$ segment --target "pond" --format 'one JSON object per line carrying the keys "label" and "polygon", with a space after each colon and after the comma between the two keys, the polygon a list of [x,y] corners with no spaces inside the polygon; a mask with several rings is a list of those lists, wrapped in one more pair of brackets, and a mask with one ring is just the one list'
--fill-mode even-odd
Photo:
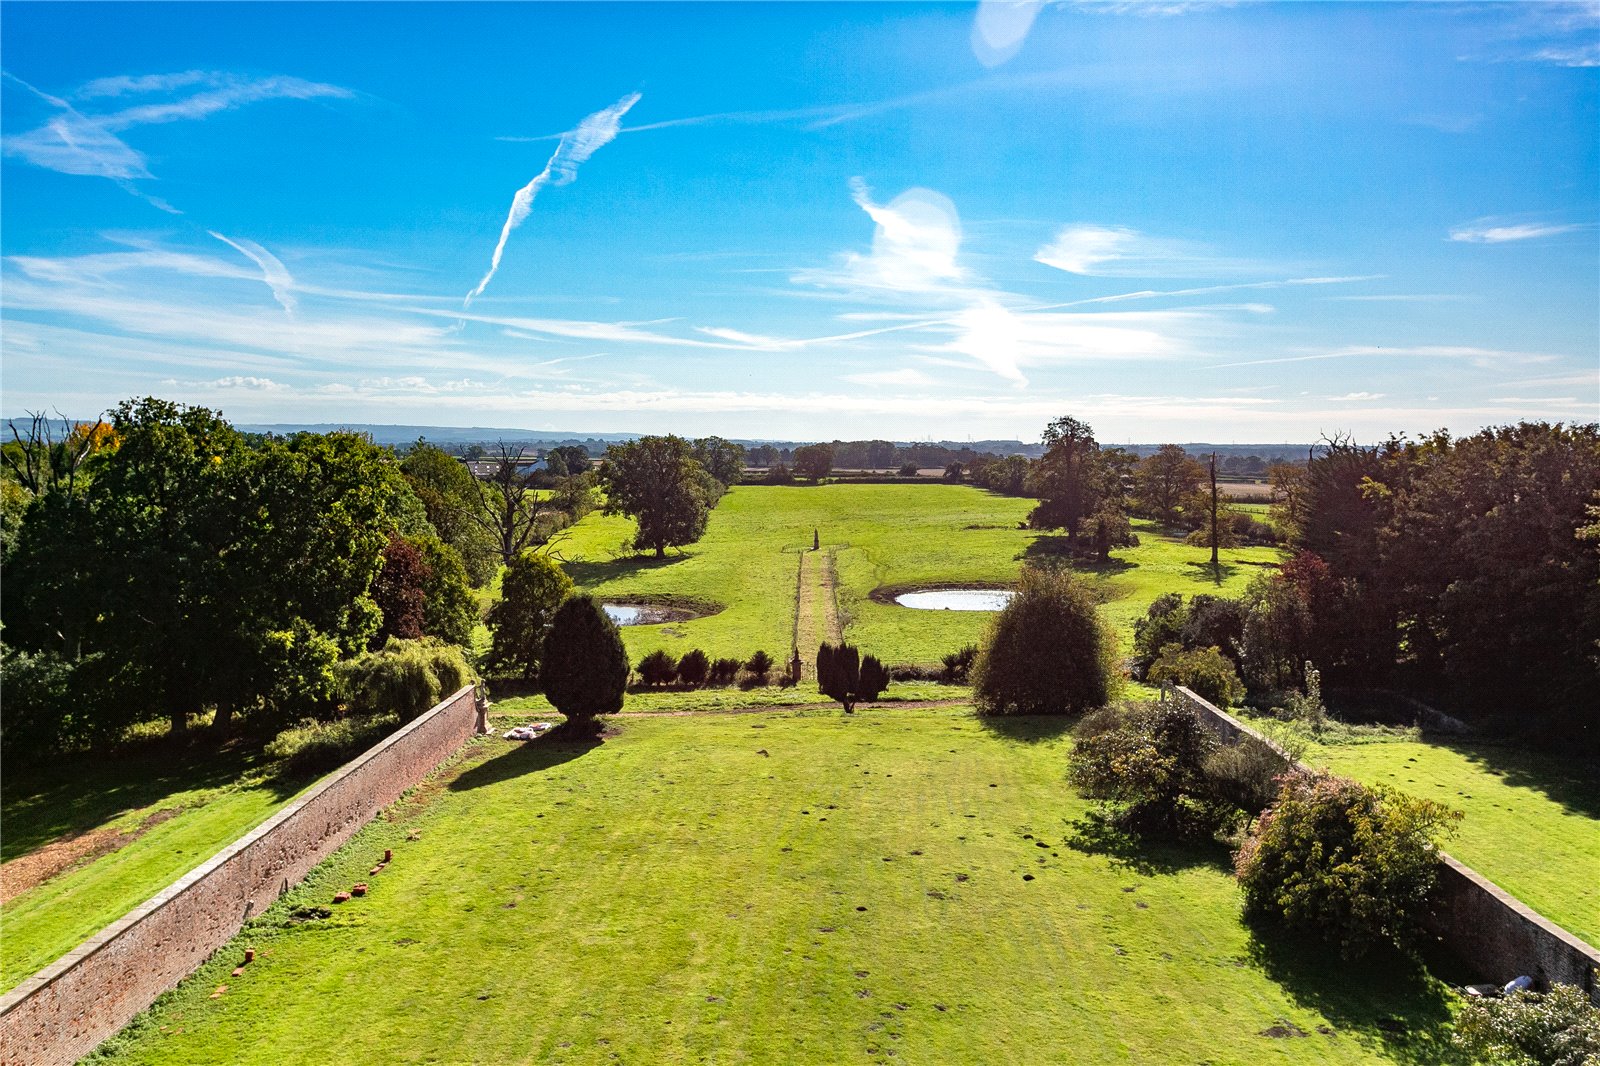
{"label": "pond", "polygon": [[1008,603],[1014,594],[1011,590],[983,589],[938,589],[906,593],[896,596],[894,601],[901,606],[925,610],[994,611],[1002,610]]}
{"label": "pond", "polygon": [[655,624],[665,620],[667,612],[663,609],[644,605],[605,603],[602,608],[616,625],[623,626]]}

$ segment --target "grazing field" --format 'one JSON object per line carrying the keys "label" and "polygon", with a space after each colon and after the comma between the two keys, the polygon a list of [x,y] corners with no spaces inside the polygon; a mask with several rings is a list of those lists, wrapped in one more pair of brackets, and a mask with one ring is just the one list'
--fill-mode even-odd
{"label": "grazing field", "polygon": [[[712,514],[705,538],[664,560],[627,554],[622,548],[635,527],[624,518],[594,514],[581,521],[558,548],[573,579],[606,601],[678,601],[723,606],[712,616],[623,630],[632,659],[660,647],[677,654],[697,646],[713,656],[747,656],[759,648],[783,661],[794,641],[797,589],[807,602],[806,632],[824,632],[820,611],[828,605],[817,584],[800,582],[798,552],[809,549],[817,529],[823,554],[832,556],[839,618],[846,638],[887,661],[928,663],[979,638],[990,616],[986,612],[919,611],[886,602],[891,592],[938,585],[1004,586],[1013,582],[1025,559],[1049,555],[1063,538],[1018,528],[1034,501],[995,495],[968,486],[910,485],[737,486]],[[1167,591],[1237,595],[1254,574],[1276,562],[1281,553],[1267,547],[1224,550],[1219,573],[1209,567],[1209,552],[1155,532],[1150,523],[1136,522],[1141,546],[1114,552],[1112,561],[1083,569],[1107,597],[1107,615],[1125,636],[1153,598]],[[807,563],[808,581],[822,581],[831,570]],[[808,661],[815,647],[800,649]]]}
{"label": "grazing field", "polygon": [[315,779],[313,774],[285,774],[254,751],[239,747],[223,750],[196,748],[173,754],[165,745],[146,750],[65,760],[33,772],[8,772],[5,783],[4,862],[0,872],[4,900],[0,931],[0,988],[11,988],[139,904],[262,821]]}
{"label": "grazing field", "polygon": [[[126,1063],[527,1062],[1423,1063],[1440,1061],[1451,997],[1435,980],[1391,964],[1331,967],[1325,952],[1253,940],[1239,920],[1239,896],[1220,846],[1130,852],[1083,829],[1086,807],[1062,783],[1067,742],[1054,723],[1018,719],[996,733],[960,709],[897,709],[631,719],[594,747],[478,739],[445,771],[377,821],[97,1055]],[[371,881],[371,895],[331,907],[329,897],[357,880]],[[395,861],[375,877],[367,869],[386,847]],[[246,945],[257,960],[232,976]]]}
{"label": "grazing field", "polygon": [[1356,743],[1309,745],[1304,760],[1367,783],[1386,784],[1462,811],[1464,816],[1447,850],[1553,921],[1592,944],[1600,944],[1600,767],[1591,762],[1529,752],[1491,743],[1459,741],[1423,741],[1393,736]]}

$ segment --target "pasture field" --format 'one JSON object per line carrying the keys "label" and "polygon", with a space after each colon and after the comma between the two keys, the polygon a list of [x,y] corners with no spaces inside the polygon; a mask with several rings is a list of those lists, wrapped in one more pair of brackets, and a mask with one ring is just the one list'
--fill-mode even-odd
{"label": "pasture field", "polygon": [[[1254,939],[1239,921],[1240,898],[1220,845],[1131,851],[1086,829],[1086,806],[1062,782],[1067,740],[1053,721],[1015,720],[996,732],[959,707],[841,712],[836,709],[625,720],[598,746],[473,740],[455,761],[362,832],[197,973],[100,1050],[93,1061],[136,1063],[516,1062],[807,1063],[1343,1063],[1448,1061],[1443,1049],[1452,996],[1437,980],[1389,961],[1332,968],[1324,951]],[[329,897],[358,879],[371,881],[370,895],[333,907]],[[395,861],[374,878],[366,870],[386,847]],[[258,953],[238,977],[230,974],[247,945]]]}
{"label": "pasture field", "polygon": [[[919,611],[886,602],[889,593],[930,586],[1005,586],[1014,581],[1025,559],[1051,554],[1062,538],[1019,528],[1034,502],[955,485],[827,485],[817,486],[736,486],[712,513],[705,538],[662,560],[625,553],[623,546],[635,529],[630,519],[591,513],[558,548],[569,574],[584,589],[608,601],[691,602],[724,606],[711,616],[652,626],[625,626],[623,633],[633,661],[660,647],[677,654],[698,646],[710,655],[747,657],[760,647],[782,662],[793,643],[800,552],[809,549],[816,529],[832,566],[808,566],[807,574],[835,576],[838,614],[846,639],[890,662],[935,663],[944,654],[977,641],[991,616],[985,612]],[[1211,571],[1208,549],[1187,546],[1144,522],[1134,522],[1142,544],[1113,552],[1111,562],[1081,569],[1105,596],[1107,616],[1126,637],[1151,600],[1166,591],[1238,595],[1254,574],[1276,562],[1282,553],[1270,548],[1224,549],[1219,573]],[[808,585],[805,592],[814,605],[816,589]],[[804,659],[815,655],[812,647],[801,649]]]}
{"label": "pasture field", "polygon": [[1365,783],[1389,785],[1420,797],[1439,801],[1464,813],[1455,837],[1445,843],[1448,851],[1545,916],[1591,944],[1600,944],[1600,764],[1527,751],[1488,742],[1409,739],[1403,735],[1380,735],[1360,742],[1309,744],[1303,759]]}
{"label": "pasture field", "polygon": [[271,815],[319,775],[286,773],[254,751],[237,745],[222,750],[195,748],[174,755],[166,745],[55,762],[35,771],[13,771],[6,774],[0,885],[5,899],[0,915],[0,988],[11,988],[151,896]]}

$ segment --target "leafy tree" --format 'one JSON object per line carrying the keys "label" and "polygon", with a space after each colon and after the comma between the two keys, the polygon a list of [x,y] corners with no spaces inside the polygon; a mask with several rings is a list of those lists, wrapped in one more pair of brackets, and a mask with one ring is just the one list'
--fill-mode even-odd
{"label": "leafy tree", "polygon": [[901,465],[898,470],[899,477],[914,477],[918,475],[919,471],[918,465],[914,462],[906,462]]}
{"label": "leafy tree", "polygon": [[1139,513],[1167,524],[1176,523],[1180,511],[1195,495],[1205,474],[1205,468],[1178,445],[1165,443],[1155,453],[1141,460],[1134,474],[1134,495]]}
{"label": "leafy tree", "polygon": [[834,460],[834,450],[832,444],[818,443],[800,447],[794,451],[793,467],[795,475],[815,482],[825,478],[833,468]]}
{"label": "leafy tree", "polygon": [[1186,687],[1213,704],[1224,708],[1244,697],[1245,689],[1237,674],[1233,662],[1213,646],[1187,650],[1175,644],[1168,644],[1149,669],[1148,680],[1156,684],[1169,683]]}
{"label": "leafy tree", "polygon": [[1475,1061],[1494,1066],[1591,1066],[1600,1061],[1600,1011],[1580,987],[1557,983],[1548,992],[1516,991],[1499,998],[1468,999],[1456,1019],[1453,1043]]}
{"label": "leafy tree", "polygon": [[1077,714],[1104,705],[1120,686],[1113,632],[1098,616],[1092,594],[1080,580],[1068,572],[1025,569],[1012,599],[997,617],[973,667],[974,698],[981,714]]}
{"label": "leafy tree", "polygon": [[1440,837],[1450,831],[1461,815],[1441,805],[1380,786],[1367,787],[1323,771],[1295,770],[1286,775],[1277,802],[1257,820],[1235,858],[1235,871],[1244,890],[1246,913],[1274,919],[1337,944],[1346,958],[1358,957],[1379,943],[1405,948],[1412,943],[1437,876]]}
{"label": "leafy tree", "polygon": [[1143,680],[1150,666],[1168,644],[1182,644],[1182,632],[1188,617],[1188,610],[1179,593],[1166,593],[1157,597],[1147,609],[1145,617],[1137,620],[1134,627],[1133,654],[1130,660],[1130,669],[1135,679]]}
{"label": "leafy tree", "polygon": [[1182,624],[1179,640],[1184,649],[1191,650],[1212,647],[1218,649],[1236,668],[1241,660],[1241,646],[1248,610],[1246,602],[1201,593],[1192,597]]}
{"label": "leafy tree", "polygon": [[625,514],[637,520],[638,529],[632,543],[636,550],[652,548],[658,558],[664,557],[666,548],[695,542],[704,534],[710,511],[722,494],[722,487],[693,457],[689,443],[678,436],[648,436],[609,447],[601,476],[607,492],[606,512]]}
{"label": "leafy tree", "polygon": [[1088,523],[1097,556],[1101,561],[1109,560],[1112,548],[1137,546],[1139,542],[1131,527],[1127,514],[1110,499],[1105,499]]}
{"label": "leafy tree", "polygon": [[458,552],[436,536],[410,537],[409,542],[417,551],[426,569],[422,585],[424,600],[422,633],[460,647],[470,647],[479,614],[467,571]]}
{"label": "leafy tree", "polygon": [[1050,423],[1042,434],[1046,452],[1034,466],[1032,491],[1041,501],[1029,516],[1029,525],[1037,529],[1065,528],[1070,543],[1075,545],[1081,525],[1096,512],[1107,495],[1107,470],[1101,462],[1100,449],[1088,424],[1071,417],[1061,417]]}
{"label": "leafy tree", "polygon": [[1203,766],[1218,744],[1190,709],[1174,702],[1163,704],[1142,703],[1108,707],[1085,718],[1078,727],[1068,765],[1068,780],[1086,797],[1122,804],[1114,823],[1134,832],[1170,834],[1193,828],[1215,828],[1216,814],[1206,809],[1211,793]]}
{"label": "leafy tree", "polygon": [[1303,682],[1303,665],[1313,650],[1313,619],[1305,598],[1299,587],[1281,574],[1261,574],[1246,589],[1245,600],[1248,610],[1239,643],[1241,672],[1251,693],[1265,701],[1284,691],[1298,688]]}
{"label": "leafy tree", "polygon": [[492,632],[492,644],[488,659],[489,669],[498,674],[531,679],[540,673],[547,633],[561,604],[573,593],[573,583],[556,562],[530,549],[526,549],[514,558],[503,577],[502,597],[488,612],[487,623]]}
{"label": "leafy tree", "polygon": [[411,720],[473,680],[461,648],[426,639],[392,639],[381,647],[340,663],[336,670],[338,690],[353,715],[397,714],[402,722]]}
{"label": "leafy tree", "polygon": [[487,524],[477,519],[484,502],[477,481],[464,463],[435,446],[420,440],[401,457],[401,469],[424,508],[429,522],[441,540],[459,553],[473,583],[480,586],[491,580],[502,561],[495,539],[489,535]]}
{"label": "leafy tree", "polygon": [[558,477],[567,477],[589,473],[591,464],[586,449],[578,445],[567,445],[553,448],[546,454],[546,469],[552,475]]}
{"label": "leafy tree", "polygon": [[732,486],[741,480],[745,458],[744,447],[716,436],[694,440],[692,457],[714,478],[724,486]]}
{"label": "leafy tree", "polygon": [[600,604],[587,594],[569,596],[557,611],[547,637],[541,678],[545,695],[556,709],[565,715],[576,733],[593,731],[597,715],[619,712],[623,703],[629,671],[627,655],[619,631]]}
{"label": "leafy tree", "polygon": [[371,640],[371,648],[379,648],[390,639],[413,640],[423,635],[425,601],[424,582],[431,578],[431,569],[414,546],[396,533],[384,549],[382,568],[371,586],[371,595],[382,615],[382,624]]}

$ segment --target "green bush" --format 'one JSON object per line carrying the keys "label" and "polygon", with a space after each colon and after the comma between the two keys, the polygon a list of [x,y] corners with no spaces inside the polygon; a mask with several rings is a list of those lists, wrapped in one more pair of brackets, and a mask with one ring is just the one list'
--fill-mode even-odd
{"label": "green bush", "polygon": [[1105,708],[1086,717],[1078,726],[1068,765],[1068,779],[1084,796],[1121,805],[1112,820],[1119,827],[1139,833],[1175,834],[1195,829],[1214,830],[1219,821],[1203,766],[1218,744],[1192,711],[1175,701],[1164,704],[1132,703]]}
{"label": "green bush", "polygon": [[971,670],[978,653],[977,645],[968,645],[958,651],[944,655],[941,660],[942,670],[936,679],[947,684],[966,684],[970,677]]}
{"label": "green bush", "polygon": [[1596,1008],[1582,989],[1568,984],[1556,984],[1548,992],[1518,991],[1501,998],[1469,1000],[1456,1019],[1454,1043],[1476,1061],[1495,1066],[1596,1066],[1600,1061],[1600,1008]]}
{"label": "green bush", "polygon": [[311,720],[280,732],[263,750],[267,758],[282,762],[285,768],[296,773],[331,770],[366,750],[394,730],[401,722],[393,713],[345,718],[326,722]]}
{"label": "green bush", "polygon": [[759,684],[765,684],[767,676],[770,672],[774,664],[772,658],[763,650],[757,650],[745,664],[746,670],[760,680]]}
{"label": "green bush", "polygon": [[678,676],[679,664],[668,652],[659,649],[648,654],[637,664],[637,671],[641,680],[646,686],[655,687],[671,684]]}
{"label": "green bush", "polygon": [[1438,841],[1461,815],[1441,805],[1380,786],[1368,787],[1323,771],[1294,770],[1285,775],[1277,801],[1257,821],[1235,857],[1235,870],[1244,891],[1247,914],[1278,919],[1287,927],[1307,932],[1339,945],[1345,958],[1357,957],[1376,944],[1409,947],[1437,876]]}
{"label": "green bush", "polygon": [[816,677],[819,690],[824,694],[841,703],[846,713],[853,713],[854,704],[859,698],[858,694],[861,663],[858,649],[854,646],[846,644],[835,645],[825,642],[819,646],[815,663]]}
{"label": "green bush", "polygon": [[876,700],[887,688],[890,682],[890,677],[888,671],[880,660],[870,654],[861,659],[857,689],[860,700],[869,702]]}
{"label": "green bush", "polygon": [[1231,661],[1215,647],[1187,651],[1175,644],[1168,644],[1150,667],[1147,677],[1154,684],[1170,683],[1187,687],[1203,698],[1219,707],[1226,707],[1242,699],[1246,690]]}
{"label": "green bush", "polygon": [[1268,808],[1278,795],[1281,777],[1287,770],[1291,761],[1268,744],[1254,737],[1244,735],[1234,744],[1220,746],[1204,758],[1203,769],[1213,797],[1219,803],[1253,816]]}
{"label": "green bush", "polygon": [[472,674],[459,647],[427,638],[415,640],[392,639],[382,648],[339,663],[335,668],[336,688],[351,714],[356,716],[395,715],[402,721],[411,720],[472,680]]}
{"label": "green bush", "polygon": [[995,619],[973,668],[974,697],[980,714],[1077,714],[1106,704],[1121,687],[1114,634],[1098,616],[1093,598],[1086,585],[1066,571],[1047,571],[1031,568],[1024,570],[1014,597]]}
{"label": "green bush", "polygon": [[1175,643],[1182,645],[1182,632],[1188,617],[1188,611],[1180,594],[1166,593],[1156,598],[1147,609],[1145,617],[1137,620],[1134,627],[1133,652],[1129,663],[1133,678],[1144,680],[1148,669],[1167,645]]}
{"label": "green bush", "polygon": [[728,658],[718,658],[710,664],[708,677],[710,685],[723,686],[731,684],[735,681],[743,664],[738,659]]}
{"label": "green bush", "polygon": [[83,743],[96,721],[79,703],[75,673],[73,665],[52,652],[31,653],[5,647],[0,653],[0,749],[7,764],[73,749]]}
{"label": "green bush", "polygon": [[680,682],[691,688],[697,687],[705,683],[709,673],[709,661],[705,653],[699,649],[691,649],[681,657],[677,665],[677,675]]}
{"label": "green bush", "polygon": [[593,730],[595,716],[617,712],[622,708],[629,672],[627,654],[617,626],[590,595],[571,596],[557,611],[546,640],[542,677],[544,693],[552,705],[566,717],[573,730],[581,733]]}

